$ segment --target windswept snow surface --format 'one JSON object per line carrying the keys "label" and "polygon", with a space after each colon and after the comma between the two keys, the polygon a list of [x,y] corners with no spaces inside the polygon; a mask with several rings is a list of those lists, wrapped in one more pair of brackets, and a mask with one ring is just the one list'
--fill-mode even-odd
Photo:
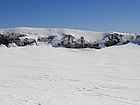
{"label": "windswept snow surface", "polygon": [[140,105],[140,46],[129,43],[129,44],[121,46],[117,46],[106,48],[100,50],[90,49],[76,49],[56,48],[50,47],[43,44],[39,46],[17,47],[6,48],[4,47],[0,47],[0,101],[0,105]]}

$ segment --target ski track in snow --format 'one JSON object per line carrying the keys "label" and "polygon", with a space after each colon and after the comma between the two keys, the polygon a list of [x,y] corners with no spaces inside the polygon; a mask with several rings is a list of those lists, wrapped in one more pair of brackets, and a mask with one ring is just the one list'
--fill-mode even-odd
{"label": "ski track in snow", "polygon": [[81,49],[83,50],[60,48],[54,48],[46,46],[32,47],[8,48],[0,48],[0,59],[1,57],[0,66],[0,105],[140,105],[140,68],[140,47],[132,44],[127,44],[129,45],[111,47],[99,50],[91,49]]}

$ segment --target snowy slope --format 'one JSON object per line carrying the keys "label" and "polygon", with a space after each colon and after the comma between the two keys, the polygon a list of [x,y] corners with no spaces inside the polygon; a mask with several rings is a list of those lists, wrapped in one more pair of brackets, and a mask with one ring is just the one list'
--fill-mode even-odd
{"label": "snowy slope", "polygon": [[63,28],[34,28],[22,27],[18,27],[16,28],[2,29],[1,28],[0,33],[15,33],[26,34],[31,37],[47,36],[56,35],[56,36],[60,36],[60,37],[64,35],[65,34],[69,34],[73,35],[73,36],[78,38],[79,37],[83,36],[87,39],[85,40],[93,41],[104,36],[105,33],[101,32],[86,31],[82,30],[69,29]]}
{"label": "snowy slope", "polygon": [[[50,47],[44,43],[37,46],[15,47],[8,48],[2,45],[1,44],[0,51],[0,105],[140,105],[140,54],[140,46],[136,44],[129,43],[125,45],[109,47],[99,50],[87,48],[85,49],[70,49],[58,47]],[[63,29],[27,28],[23,27],[21,28],[1,29],[0,32],[1,34],[5,33],[5,35],[15,35],[15,33],[22,34],[26,34],[28,37],[37,38],[41,36],[47,36],[56,35],[61,38],[65,34],[71,34],[75,37],[80,38],[78,37],[84,36],[86,40],[91,41],[95,41],[103,38],[106,33],[100,32],[84,31],[80,30],[68,29]],[[129,39],[134,38],[138,35],[129,33],[120,33]],[[139,39],[135,41],[139,41]]]}
{"label": "snowy slope", "polygon": [[[78,30],[74,29],[58,28],[34,28],[22,27],[18,27],[16,28],[2,29],[1,28],[0,33],[15,33],[26,34],[31,37],[36,37],[36,38],[40,36],[49,36],[53,35],[60,36],[60,37],[64,35],[64,34],[68,34],[72,35],[77,38],[82,37],[80,36],[84,36],[86,40],[91,41],[92,41],[92,42],[97,40],[98,39],[102,39],[106,34],[106,32],[96,32],[92,31]],[[130,36],[135,35],[132,33],[124,33],[116,32],[114,33],[118,33],[129,37]]]}
{"label": "snowy slope", "polygon": [[0,105],[140,105],[140,58],[140,46],[132,44],[126,44],[128,45],[111,47],[99,50],[91,49],[77,49],[55,48],[43,45],[38,47],[34,46],[30,47],[6,48],[1,47],[0,50],[0,101]]}

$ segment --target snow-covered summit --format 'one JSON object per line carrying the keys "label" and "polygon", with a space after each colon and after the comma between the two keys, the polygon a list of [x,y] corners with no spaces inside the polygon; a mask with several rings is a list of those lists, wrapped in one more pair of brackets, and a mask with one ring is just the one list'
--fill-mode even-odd
{"label": "snow-covered summit", "polygon": [[2,29],[1,28],[0,33],[16,33],[25,34],[37,37],[40,36],[48,36],[52,35],[61,36],[65,34],[69,34],[75,36],[73,37],[78,37],[83,36],[90,40],[94,40],[96,37],[100,37],[105,34],[102,32],[87,31],[81,30],[72,29],[64,28],[37,28],[21,27],[15,27],[17,28],[12,28]]}
{"label": "snow-covered summit", "polygon": [[[68,45],[71,48],[75,47],[75,46],[79,48],[81,45],[81,43],[85,45],[82,46],[87,47],[92,47],[94,48],[95,46],[101,48],[106,46],[105,43],[107,44],[107,47],[110,46],[119,44],[120,45],[124,43],[133,42],[139,44],[140,42],[140,38],[138,34],[129,33],[111,32],[96,32],[92,31],[78,30],[74,29],[60,28],[38,28],[20,27],[15,27],[17,28],[13,28],[1,29],[0,31],[0,35],[2,35],[10,37],[15,37],[20,39],[22,39],[26,38],[31,39],[29,38],[34,39],[37,41],[49,42],[52,46],[56,46],[60,45],[64,47],[68,46],[66,44],[70,44]],[[11,42],[18,43],[14,41],[13,41]],[[83,42],[80,41],[84,40],[83,41]],[[50,40],[51,37],[51,42]],[[19,41],[22,42],[21,40]],[[63,43],[64,45],[61,44]],[[13,40],[12,38],[11,40]],[[1,44],[3,44],[2,42]],[[80,46],[79,44],[80,42]]]}

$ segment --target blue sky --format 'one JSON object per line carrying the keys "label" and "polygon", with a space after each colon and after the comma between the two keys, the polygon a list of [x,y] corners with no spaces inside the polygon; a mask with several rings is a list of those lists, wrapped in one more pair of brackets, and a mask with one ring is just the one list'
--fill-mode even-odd
{"label": "blue sky", "polygon": [[72,28],[89,30],[98,31],[114,31],[135,32],[140,32],[140,0],[0,0],[0,28],[19,27],[51,27],[68,28]]}

